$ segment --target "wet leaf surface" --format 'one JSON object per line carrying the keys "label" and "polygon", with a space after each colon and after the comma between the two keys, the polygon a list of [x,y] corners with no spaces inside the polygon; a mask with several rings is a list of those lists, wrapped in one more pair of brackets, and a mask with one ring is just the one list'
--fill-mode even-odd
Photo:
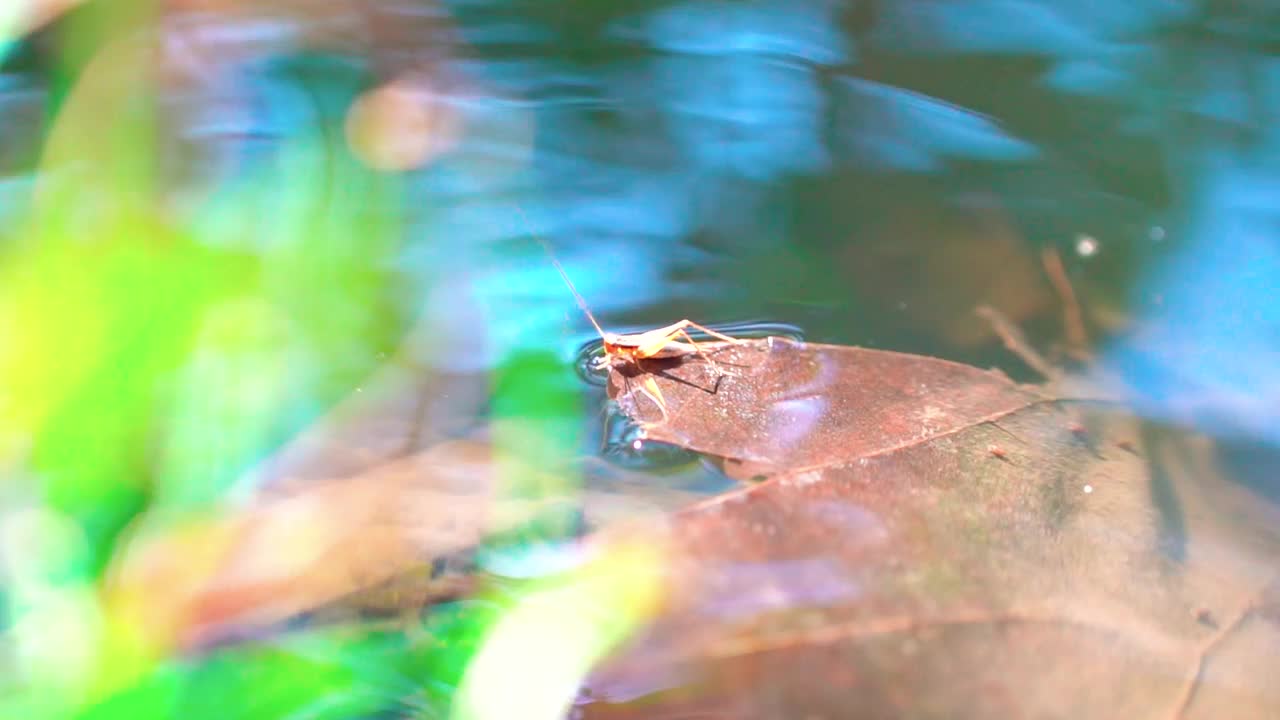
{"label": "wet leaf surface", "polygon": [[[615,369],[610,376],[610,391],[626,414],[645,424],[648,437],[726,459],[731,476],[742,478],[803,470],[878,454],[955,432],[977,423],[993,421],[1017,409],[1047,398],[1033,389],[1012,384],[1000,374],[942,360],[887,351],[805,344],[778,337],[735,345],[716,344],[706,355],[644,361],[640,367]],[[646,377],[657,381],[666,410],[666,421],[657,401],[642,387]]]}
{"label": "wet leaf surface", "polygon": [[[1280,713],[1280,692],[1269,678],[1280,643],[1280,599],[1276,579],[1280,511],[1217,469],[1212,444],[1202,437],[1141,424],[1115,405],[1052,398],[988,372],[919,356],[776,341],[712,346],[707,358],[694,356],[611,373],[610,390],[623,411],[645,423],[648,437],[723,457],[730,474],[767,480],[684,509],[660,535],[672,546],[664,610],[640,638],[597,669],[584,687],[579,714],[591,718],[1003,717],[1264,718]],[[666,419],[643,382],[650,372],[666,407]]]}

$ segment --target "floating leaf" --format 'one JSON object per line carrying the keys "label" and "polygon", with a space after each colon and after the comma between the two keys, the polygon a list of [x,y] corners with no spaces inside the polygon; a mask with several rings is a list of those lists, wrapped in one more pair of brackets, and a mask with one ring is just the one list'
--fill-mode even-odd
{"label": "floating leaf", "polygon": [[[664,611],[639,639],[597,668],[584,686],[580,709],[588,718],[752,717],[1123,717],[1127,718],[1272,717],[1280,708],[1280,690],[1268,679],[1280,633],[1277,509],[1216,471],[1210,444],[1202,438],[1146,426],[1107,402],[1058,400],[989,372],[939,360],[877,351],[774,340],[707,346],[706,353],[614,370],[610,388],[623,411],[646,423],[647,436],[720,456],[731,473],[768,479],[683,510],[661,534],[670,549]],[[651,377],[665,403],[666,419],[641,381]]]}

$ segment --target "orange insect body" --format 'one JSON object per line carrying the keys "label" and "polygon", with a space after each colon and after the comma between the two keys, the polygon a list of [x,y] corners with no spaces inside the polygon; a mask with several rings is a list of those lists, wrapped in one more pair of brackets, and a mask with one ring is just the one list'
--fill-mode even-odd
{"label": "orange insect body", "polygon": [[[572,281],[547,244],[542,242],[552,262],[573,295],[577,303],[601,337],[604,356],[600,364],[621,362],[636,363],[642,360],[671,358],[694,354],[704,355],[703,351],[688,333],[688,328],[693,328],[724,342],[739,343],[744,341],[715,331],[686,319],[667,326],[639,333],[624,335],[605,331],[598,322]],[[654,402],[662,413],[664,420],[668,417],[666,404],[660,389],[651,375],[646,374],[640,381],[642,392]]]}
{"label": "orange insect body", "polygon": [[[686,319],[670,325],[641,333],[622,335],[602,332],[603,348],[607,356],[620,357],[630,360],[656,359],[676,357],[702,352],[699,346],[688,334],[687,329],[692,327],[722,341],[736,343],[741,341],[692,322]],[[683,336],[684,342],[674,339]]]}

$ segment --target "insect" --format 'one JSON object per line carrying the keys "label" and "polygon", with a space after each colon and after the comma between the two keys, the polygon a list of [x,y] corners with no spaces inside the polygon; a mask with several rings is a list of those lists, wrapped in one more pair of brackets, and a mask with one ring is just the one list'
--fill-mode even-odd
{"label": "insect", "polygon": [[[745,341],[721,333],[686,319],[671,324],[667,326],[639,333],[619,334],[605,331],[599,323],[563,267],[553,254],[549,245],[542,241],[550,259],[574,297],[577,303],[601,338],[604,355],[595,362],[596,369],[623,364],[637,366],[642,360],[675,358],[696,354],[704,358],[714,367],[719,368],[687,331],[692,328],[723,342],[738,344]],[[666,402],[652,374],[644,374],[640,380],[640,388],[644,395],[650,398],[661,412],[664,421],[668,418]]]}

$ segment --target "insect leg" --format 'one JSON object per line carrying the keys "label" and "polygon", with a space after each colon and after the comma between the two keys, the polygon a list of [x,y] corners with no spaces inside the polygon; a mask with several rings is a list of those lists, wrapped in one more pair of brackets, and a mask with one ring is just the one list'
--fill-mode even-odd
{"label": "insect leg", "polygon": [[657,384],[652,375],[645,375],[640,381],[640,389],[643,394],[648,397],[655,403],[662,414],[662,422],[666,422],[669,418],[666,407],[666,404],[660,389]]}
{"label": "insect leg", "polygon": [[695,323],[687,319],[680,322],[682,331],[684,327],[691,327],[719,340],[736,344],[746,342],[742,339],[732,337],[716,331],[702,325]]}
{"label": "insect leg", "polygon": [[738,377],[738,376],[725,370],[711,358],[711,356],[702,350],[700,345],[682,328],[678,332],[687,342],[694,347],[696,352],[702,357],[721,375]]}

